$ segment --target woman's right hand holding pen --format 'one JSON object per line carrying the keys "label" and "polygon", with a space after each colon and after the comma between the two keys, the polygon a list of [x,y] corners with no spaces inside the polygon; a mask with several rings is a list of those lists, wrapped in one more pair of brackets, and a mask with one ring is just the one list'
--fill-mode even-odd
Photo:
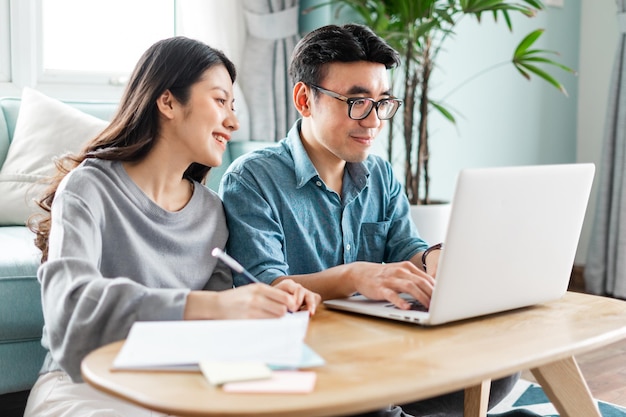
{"label": "woman's right hand holding pen", "polygon": [[312,315],[321,301],[321,297],[317,294],[308,290],[291,280],[284,280],[275,286],[264,284],[251,284],[228,290],[218,292],[210,291],[192,291],[188,294],[183,318],[187,320],[200,319],[242,319],[265,318],[278,318],[289,312],[305,309]]}

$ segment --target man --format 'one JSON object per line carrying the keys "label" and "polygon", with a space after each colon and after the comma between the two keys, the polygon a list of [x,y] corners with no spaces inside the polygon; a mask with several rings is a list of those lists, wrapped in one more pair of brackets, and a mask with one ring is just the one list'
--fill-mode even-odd
{"label": "man", "polygon": [[[439,254],[421,239],[410,217],[408,201],[388,162],[369,154],[371,146],[387,120],[393,116],[402,102],[392,96],[387,70],[400,64],[399,54],[367,27],[350,24],[342,26],[329,25],[309,33],[295,47],[290,68],[293,84],[293,102],[302,117],[279,144],[241,157],[230,166],[220,186],[230,232],[227,250],[260,280],[275,285],[283,279],[290,278],[327,299],[345,297],[357,292],[372,299],[387,300],[403,310],[411,307],[400,295],[407,292],[428,307],[432,292]],[[423,402],[403,406],[406,412],[421,416],[445,416],[462,415],[463,393],[459,392]],[[518,375],[493,384],[491,402],[495,405],[511,388]],[[406,415],[399,407],[381,411],[381,415]],[[236,286],[245,283],[235,278]]]}

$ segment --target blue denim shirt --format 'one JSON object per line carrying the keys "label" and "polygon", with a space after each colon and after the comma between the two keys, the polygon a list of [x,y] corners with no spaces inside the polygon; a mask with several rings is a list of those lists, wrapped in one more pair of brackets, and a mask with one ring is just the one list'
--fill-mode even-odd
{"label": "blue denim shirt", "polygon": [[[289,132],[287,137],[277,144],[242,156],[233,162],[222,179],[220,187],[230,233],[226,251],[263,282],[270,283],[280,276],[314,273],[342,264],[356,261],[393,262],[407,260],[429,246],[420,237],[410,217],[409,204],[400,183],[394,178],[390,164],[379,157],[371,155],[362,163],[347,163],[343,180],[342,197],[327,187],[319,176],[300,140],[300,122],[298,121]],[[240,277],[235,277],[235,286],[247,283]]]}

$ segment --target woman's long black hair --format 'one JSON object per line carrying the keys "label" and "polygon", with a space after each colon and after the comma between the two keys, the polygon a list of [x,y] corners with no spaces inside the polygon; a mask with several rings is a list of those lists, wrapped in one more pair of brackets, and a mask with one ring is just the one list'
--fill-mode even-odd
{"label": "woman's long black hair", "polygon": [[[124,161],[137,161],[143,159],[153,147],[159,131],[157,100],[168,89],[176,99],[184,105],[190,98],[191,86],[199,80],[207,69],[217,65],[224,65],[234,83],[236,76],[235,66],[223,53],[199,41],[179,36],[159,41],[150,47],[141,57],[132,74],[121,99],[116,113],[107,127],[93,139],[76,155],[66,155],[57,161],[57,174],[49,180],[49,185],[38,204],[45,212],[29,219],[29,227],[36,233],[35,244],[42,252],[42,263],[47,259],[51,219],[50,215],[52,202],[59,184],[66,174],[86,159],[93,158]],[[196,163],[192,163],[182,176],[203,183],[211,167]]]}

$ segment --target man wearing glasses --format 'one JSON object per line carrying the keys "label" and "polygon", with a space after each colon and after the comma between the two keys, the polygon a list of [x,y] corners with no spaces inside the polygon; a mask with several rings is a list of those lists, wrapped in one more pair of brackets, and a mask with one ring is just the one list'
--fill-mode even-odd
{"label": "man wearing glasses", "polygon": [[[388,162],[369,153],[374,141],[388,119],[392,118],[403,102],[392,95],[387,70],[400,64],[399,54],[366,26],[350,24],[342,26],[329,25],[309,33],[295,46],[289,71],[293,82],[293,102],[301,117],[290,130],[287,137],[276,145],[245,155],[234,162],[223,177],[220,190],[226,212],[230,234],[227,251],[260,280],[273,285],[288,277],[327,299],[346,297],[358,292],[372,299],[387,300],[402,309],[410,309],[410,304],[398,295],[406,292],[428,307],[432,292],[439,251],[427,251],[428,243],[421,239],[410,217],[408,201]],[[463,392],[457,392],[446,396],[377,412],[372,415],[399,416],[463,416]],[[507,395],[518,375],[492,383],[490,407]],[[240,277],[235,277],[235,285],[246,284]]]}

